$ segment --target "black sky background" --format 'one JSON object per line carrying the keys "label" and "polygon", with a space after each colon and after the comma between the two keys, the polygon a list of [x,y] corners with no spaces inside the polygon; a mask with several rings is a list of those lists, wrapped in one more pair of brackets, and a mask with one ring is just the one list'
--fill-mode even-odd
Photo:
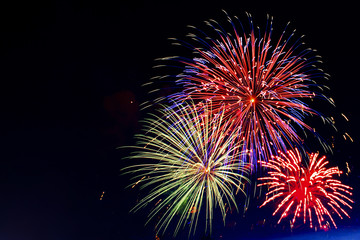
{"label": "black sky background", "polygon": [[[275,17],[274,27],[280,31],[289,20],[300,35],[305,34],[307,46],[316,49],[323,58],[325,71],[331,75],[331,94],[337,105],[336,111],[344,113],[350,118],[350,122],[339,122],[339,132],[348,132],[356,140],[353,144],[337,139],[333,163],[344,167],[344,162],[348,161],[353,171],[348,183],[358,191],[359,159],[358,155],[359,117],[358,83],[359,55],[359,20],[357,7],[348,1],[315,2],[231,1],[220,1],[216,3],[208,1],[124,1],[45,1],[0,3],[0,10],[0,163],[0,240],[59,239],[155,239],[150,228],[143,228],[144,220],[141,214],[127,214],[137,199],[134,191],[123,189],[128,183],[128,176],[119,176],[119,169],[126,164],[121,160],[125,153],[115,147],[134,143],[132,137],[140,128],[138,121],[143,115],[138,105],[149,97],[142,86],[153,74],[154,58],[168,56],[172,48],[167,40],[168,37],[182,37],[187,33],[186,24],[199,26],[203,20],[211,18],[223,20],[222,8],[231,14],[243,16],[245,11],[252,13],[256,22],[263,23],[267,13]],[[344,227],[359,226],[359,208],[356,202],[351,220],[344,223]],[[230,227],[233,233],[239,230],[235,227]],[[258,219],[249,217],[247,222]],[[356,193],[354,199],[360,200]],[[103,190],[105,194],[100,202]]]}

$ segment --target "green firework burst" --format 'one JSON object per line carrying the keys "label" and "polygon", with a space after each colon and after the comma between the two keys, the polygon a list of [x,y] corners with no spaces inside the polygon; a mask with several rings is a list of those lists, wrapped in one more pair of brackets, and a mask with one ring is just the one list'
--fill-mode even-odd
{"label": "green firework burst", "polygon": [[141,160],[145,163],[136,163],[124,169],[125,172],[135,174],[133,186],[139,184],[142,189],[149,189],[148,193],[135,206],[131,211],[137,211],[151,203],[155,203],[148,217],[148,222],[157,216],[156,232],[164,232],[175,218],[178,218],[174,235],[189,222],[189,233],[195,233],[200,214],[205,208],[206,232],[211,232],[213,217],[213,209],[219,206],[224,224],[228,207],[236,207],[235,194],[239,191],[244,192],[242,188],[249,179],[244,175],[249,173],[249,166],[241,161],[239,149],[241,145],[236,139],[236,135],[230,135],[228,129],[232,123],[223,121],[223,114],[210,114],[209,106],[201,113],[188,109],[196,107],[192,104],[186,107],[165,108],[159,111],[159,115],[153,115],[145,121],[144,134],[136,135],[137,141],[133,154],[128,158],[132,160]]}

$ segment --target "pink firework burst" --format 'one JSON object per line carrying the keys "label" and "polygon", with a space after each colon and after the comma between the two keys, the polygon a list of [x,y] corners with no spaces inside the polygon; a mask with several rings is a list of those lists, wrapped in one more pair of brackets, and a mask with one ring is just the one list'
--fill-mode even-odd
{"label": "pink firework burst", "polygon": [[[190,59],[177,57],[171,58],[163,58],[162,60],[174,59],[186,66],[183,73],[178,76],[177,83],[183,87],[183,91],[174,94],[169,97],[179,104],[190,99],[198,103],[196,111],[201,111],[204,105],[210,103],[214,113],[225,111],[224,118],[233,123],[232,134],[236,134],[243,143],[242,152],[248,153],[243,155],[255,166],[258,160],[267,160],[279,150],[285,151],[286,146],[301,145],[303,140],[298,131],[306,130],[315,133],[315,130],[303,121],[307,115],[322,115],[305,104],[304,100],[316,97],[323,97],[332,103],[332,100],[319,92],[317,87],[321,88],[314,80],[319,77],[326,78],[326,74],[322,73],[318,68],[314,67],[319,60],[312,50],[303,48],[301,38],[293,40],[295,31],[286,38],[285,30],[277,40],[272,40],[272,18],[268,17],[264,35],[255,32],[250,14],[250,31],[238,30],[237,25],[227,14],[228,20],[232,26],[230,32],[226,32],[216,21],[210,20],[205,23],[215,31],[215,36],[210,36],[199,30],[199,34],[188,34],[196,42],[195,46],[181,42],[193,51],[194,57]],[[331,123],[328,118],[322,117],[325,122]],[[324,144],[325,149],[331,151],[328,145]]]}
{"label": "pink firework burst", "polygon": [[326,229],[329,224],[325,224],[330,220],[334,227],[337,228],[333,216],[336,215],[342,219],[344,215],[350,218],[348,213],[344,209],[344,207],[351,209],[352,200],[348,197],[351,193],[352,188],[341,183],[342,182],[333,178],[333,177],[342,173],[337,167],[325,168],[329,161],[325,161],[325,156],[319,157],[319,153],[311,153],[309,156],[309,162],[307,166],[304,165],[298,149],[290,150],[285,154],[281,152],[279,156],[275,156],[267,162],[261,162],[268,170],[268,176],[259,178],[262,183],[257,186],[268,186],[268,192],[266,195],[266,199],[260,207],[262,207],[269,203],[274,201],[278,205],[272,215],[281,214],[278,224],[285,218],[292,216],[291,223],[293,225],[297,218],[302,218],[305,225],[308,222],[311,228],[314,226],[313,219],[316,217],[318,225],[322,229]]}

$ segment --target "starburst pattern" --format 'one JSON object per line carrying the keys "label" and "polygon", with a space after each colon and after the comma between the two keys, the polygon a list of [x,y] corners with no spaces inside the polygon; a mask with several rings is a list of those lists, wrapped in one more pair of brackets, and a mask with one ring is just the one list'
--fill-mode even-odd
{"label": "starburst pattern", "polygon": [[145,121],[145,134],[137,135],[138,142],[134,154],[129,157],[133,160],[144,160],[146,162],[134,164],[124,170],[128,172],[136,173],[135,182],[144,188],[149,189],[149,193],[140,200],[132,211],[136,211],[152,203],[153,207],[149,215],[149,221],[157,216],[156,231],[166,230],[171,222],[177,222],[174,235],[189,222],[189,232],[195,232],[197,223],[201,212],[205,212],[206,224],[206,231],[211,231],[213,215],[213,209],[218,206],[225,222],[227,207],[232,206],[237,207],[234,191],[244,191],[240,188],[248,179],[244,176],[248,171],[249,167],[240,160],[239,145],[234,145],[235,139],[234,135],[228,134],[229,123],[224,122],[224,113],[214,115],[206,107],[202,113],[195,111],[188,111],[193,106],[175,109],[165,108],[160,113]]}
{"label": "starburst pattern", "polygon": [[296,149],[290,150],[285,154],[281,152],[279,156],[276,156],[267,162],[261,162],[268,170],[268,176],[258,179],[263,182],[257,186],[268,186],[267,198],[260,207],[262,207],[274,201],[278,204],[272,215],[281,214],[278,223],[280,223],[284,218],[292,216],[291,223],[294,224],[297,218],[303,218],[304,224],[308,222],[311,228],[314,227],[313,218],[317,218],[317,225],[321,228],[328,228],[326,222],[330,220],[334,227],[338,228],[333,217],[334,214],[342,219],[345,216],[350,217],[344,208],[352,208],[350,204],[354,202],[350,198],[352,188],[344,184],[339,180],[334,179],[333,177],[342,173],[337,167],[325,168],[328,163],[323,155],[320,159],[318,153],[310,153],[308,166],[303,162],[299,151]]}
{"label": "starburst pattern", "polygon": [[[321,97],[326,99],[333,104],[332,100],[319,91],[322,87],[314,81],[318,78],[326,78],[326,74],[315,66],[319,61],[319,56],[315,55],[311,49],[304,49],[302,39],[294,39],[294,31],[287,38],[285,29],[278,39],[274,41],[272,35],[272,18],[268,17],[268,22],[263,35],[256,33],[251,16],[249,14],[250,31],[245,31],[241,23],[237,24],[227,15],[228,21],[231,25],[231,31],[227,32],[214,19],[205,22],[214,31],[213,35],[192,27],[198,34],[188,34],[195,44],[190,44],[174,38],[176,44],[184,45],[193,50],[193,57],[189,59],[181,57],[162,58],[162,60],[174,60],[181,63],[185,68],[182,74],[177,75],[177,82],[184,90],[169,96],[177,103],[191,99],[197,103],[195,111],[200,111],[206,105],[211,103],[213,113],[224,112],[224,119],[233,123],[230,129],[243,142],[242,151],[249,153],[243,156],[255,166],[258,159],[266,160],[278,150],[284,151],[288,146],[302,145],[305,134],[299,134],[299,130],[313,133],[318,137],[313,128],[304,121],[306,115],[318,115],[325,121],[331,124],[330,120],[307,105],[304,100]],[[326,150],[332,150],[329,146],[321,142]],[[242,27],[239,31],[238,25]]]}

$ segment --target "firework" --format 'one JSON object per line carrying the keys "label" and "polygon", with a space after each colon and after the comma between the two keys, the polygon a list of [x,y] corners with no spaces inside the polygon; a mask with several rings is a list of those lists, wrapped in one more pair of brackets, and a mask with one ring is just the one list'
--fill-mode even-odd
{"label": "firework", "polygon": [[341,183],[342,182],[333,178],[333,177],[342,173],[337,167],[325,168],[329,161],[325,161],[325,156],[319,157],[319,153],[310,153],[308,166],[302,163],[302,158],[297,148],[295,151],[289,150],[286,154],[282,153],[267,162],[263,162],[264,166],[267,167],[269,176],[258,179],[264,182],[257,186],[268,186],[267,198],[260,207],[262,207],[269,203],[274,201],[279,203],[272,215],[281,214],[278,224],[285,218],[292,215],[291,224],[293,225],[297,218],[303,218],[304,225],[308,222],[311,228],[314,226],[313,218],[317,218],[317,223],[322,230],[330,227],[329,219],[335,228],[337,228],[332,215],[336,215],[342,219],[344,215],[350,218],[344,207],[351,209],[352,200],[348,197],[351,193],[352,188]]}
{"label": "firework", "polygon": [[[315,55],[311,49],[303,49],[302,39],[293,39],[295,30],[287,37],[284,31],[277,41],[272,41],[272,18],[268,17],[264,35],[255,33],[251,16],[249,14],[250,28],[249,34],[243,29],[239,31],[237,26],[242,26],[239,21],[239,25],[227,15],[228,21],[231,25],[231,31],[227,32],[214,20],[205,21],[215,35],[205,34],[205,32],[192,27],[199,34],[189,34],[189,37],[196,43],[190,44],[174,38],[175,44],[188,46],[192,51],[193,57],[189,59],[181,57],[172,57],[164,58],[160,60],[174,60],[181,63],[185,67],[182,74],[177,75],[177,83],[183,87],[182,91],[168,97],[178,103],[190,99],[196,102],[196,111],[200,111],[204,105],[211,103],[213,113],[224,112],[224,118],[232,123],[231,131],[243,142],[242,151],[247,152],[252,165],[256,166],[257,160],[267,160],[279,150],[285,151],[287,146],[302,145],[303,137],[298,134],[299,130],[312,132],[317,136],[314,129],[303,121],[307,115],[319,115],[324,121],[331,122],[305,103],[305,99],[312,99],[316,97],[323,97],[331,103],[333,102],[318,90],[324,89],[314,81],[318,78],[328,78],[325,74],[315,66],[320,56]],[[328,145],[321,142],[326,150],[331,150]]]}
{"label": "firework", "polygon": [[210,110],[205,109],[201,114],[196,111],[188,111],[189,108],[172,109],[165,107],[158,116],[155,115],[145,121],[145,133],[137,136],[138,142],[134,154],[129,158],[139,160],[146,160],[143,164],[136,164],[124,170],[136,174],[134,185],[138,185],[149,189],[149,193],[138,202],[132,211],[136,211],[150,204],[152,206],[147,223],[156,216],[157,222],[156,231],[165,231],[172,221],[177,223],[174,233],[176,235],[179,229],[184,227],[189,223],[189,233],[194,233],[201,211],[206,219],[206,231],[210,232],[213,218],[213,208],[219,206],[224,222],[227,209],[232,206],[236,207],[234,191],[244,191],[240,188],[248,179],[243,175],[250,169],[238,159],[240,154],[238,150],[239,146],[234,144],[234,136],[228,134],[227,128],[230,124],[225,122],[223,113],[212,115]]}

